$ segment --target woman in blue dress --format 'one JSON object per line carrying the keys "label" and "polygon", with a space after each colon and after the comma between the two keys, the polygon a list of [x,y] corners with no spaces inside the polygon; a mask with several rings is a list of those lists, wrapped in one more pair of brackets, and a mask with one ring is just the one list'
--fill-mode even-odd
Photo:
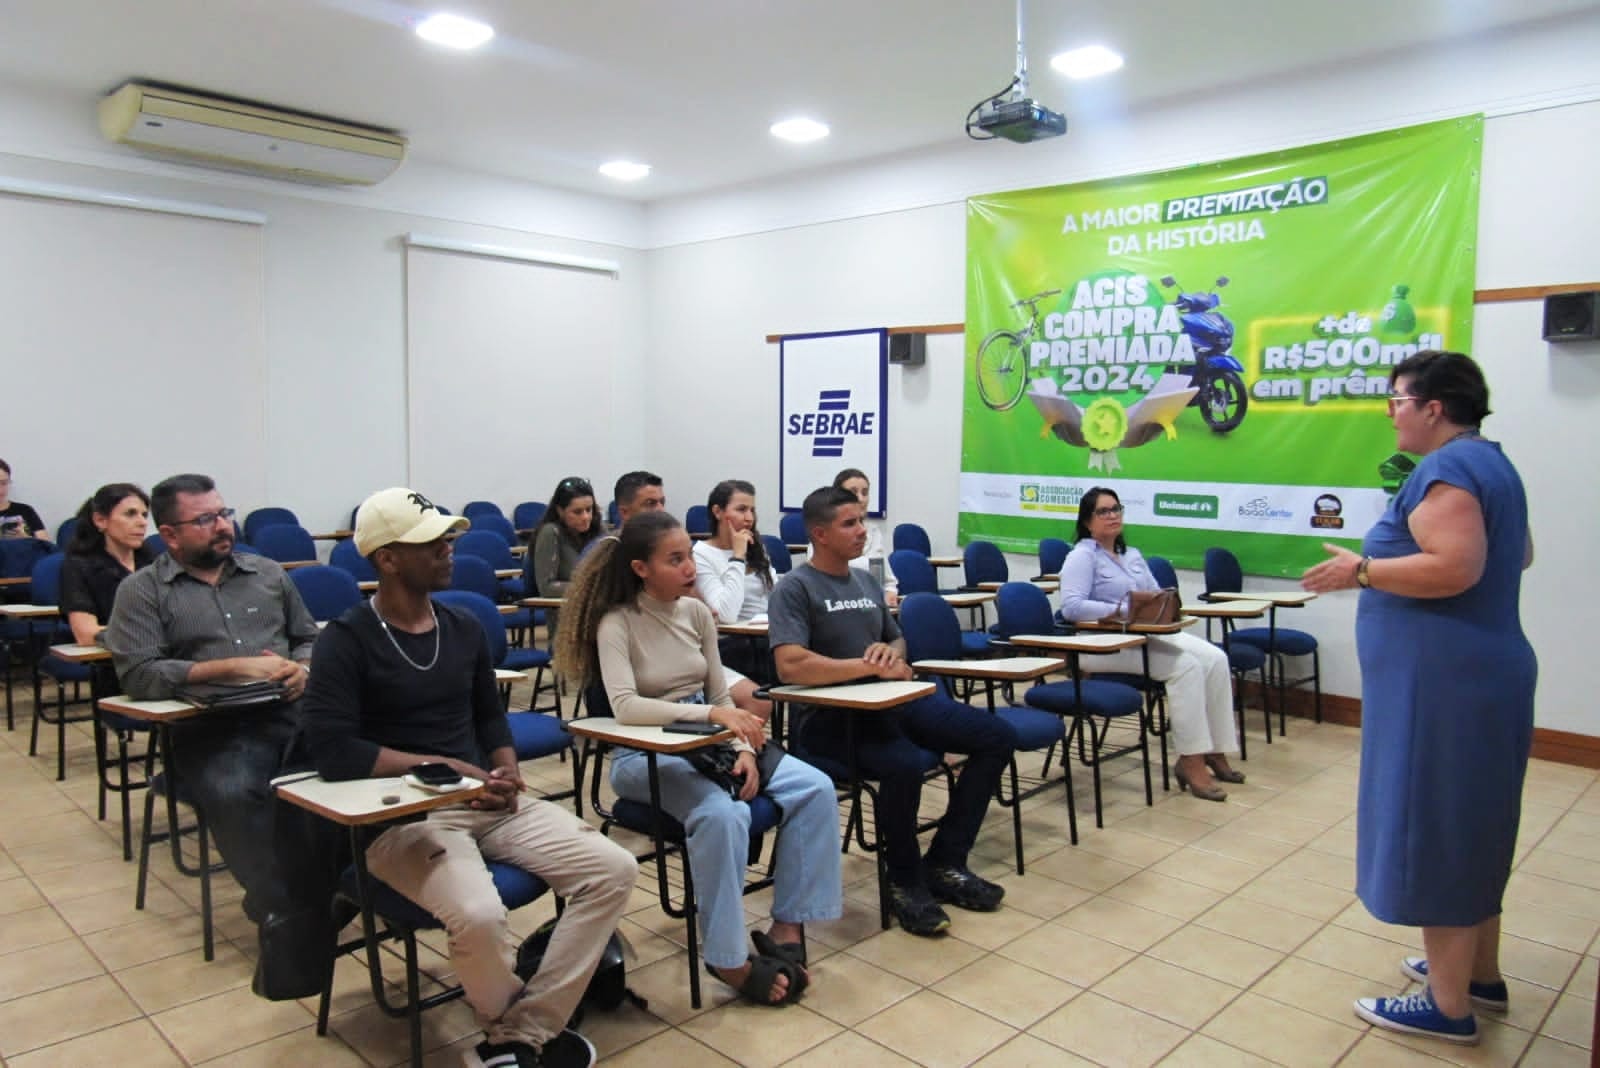
{"label": "woman in blue dress", "polygon": [[1426,985],[1417,995],[1358,999],[1356,1015],[1380,1027],[1467,1044],[1479,1039],[1473,1008],[1505,1012],[1508,998],[1498,961],[1501,900],[1511,869],[1533,724],[1536,659],[1519,622],[1520,573],[1533,561],[1526,500],[1520,476],[1497,444],[1480,437],[1479,424],[1488,413],[1488,390],[1479,366],[1462,354],[1424,350],[1400,362],[1390,376],[1389,412],[1400,450],[1423,457],[1382,518],[1366,536],[1361,555],[1329,544],[1330,558],[1307,571],[1302,584],[1316,593],[1361,587],[1356,633],[1363,684],[1362,751],[1358,808],[1357,892],[1372,915],[1387,923],[1421,927],[1426,957],[1405,957],[1400,971]]}

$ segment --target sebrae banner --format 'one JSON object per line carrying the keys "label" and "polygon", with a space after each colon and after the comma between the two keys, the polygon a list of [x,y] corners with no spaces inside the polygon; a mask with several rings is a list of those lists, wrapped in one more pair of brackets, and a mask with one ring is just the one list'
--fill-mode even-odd
{"label": "sebrae banner", "polygon": [[1032,553],[1044,536],[1072,540],[1078,502],[1089,486],[1110,485],[1124,500],[1129,542],[1180,567],[1200,568],[1207,546],[1228,546],[1249,573],[1292,577],[1323,557],[1323,540],[1354,542],[1378,519],[1410,463],[1396,454],[1386,408],[1389,369],[1423,347],[1470,351],[1482,116],[1473,116],[1248,158],[1145,175],[969,199],[960,539],[990,539],[1007,551]]}

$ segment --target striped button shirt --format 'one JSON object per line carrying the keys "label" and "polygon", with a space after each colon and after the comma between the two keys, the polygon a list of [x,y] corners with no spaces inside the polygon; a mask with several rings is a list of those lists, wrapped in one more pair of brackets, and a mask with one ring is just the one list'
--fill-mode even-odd
{"label": "striped button shirt", "polygon": [[234,554],[225,562],[215,587],[192,576],[168,553],[121,582],[104,639],[124,689],[136,699],[169,699],[184,684],[194,663],[225,658],[257,656],[267,651],[304,662],[309,660],[318,631],[293,582],[275,561],[248,554]]}

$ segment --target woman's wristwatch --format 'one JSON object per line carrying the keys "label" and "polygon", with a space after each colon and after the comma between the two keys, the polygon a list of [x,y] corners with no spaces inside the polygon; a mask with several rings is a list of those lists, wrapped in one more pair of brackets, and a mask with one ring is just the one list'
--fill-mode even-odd
{"label": "woman's wristwatch", "polygon": [[1363,556],[1358,565],[1355,572],[1355,578],[1359,587],[1364,588],[1371,588],[1371,582],[1369,572],[1369,568],[1371,561],[1371,556]]}

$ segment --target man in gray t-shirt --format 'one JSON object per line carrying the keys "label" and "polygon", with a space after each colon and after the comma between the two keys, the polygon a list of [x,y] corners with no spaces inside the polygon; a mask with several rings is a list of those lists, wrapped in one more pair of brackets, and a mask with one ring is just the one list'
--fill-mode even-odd
{"label": "man in gray t-shirt", "polygon": [[[797,755],[820,764],[840,779],[847,775],[851,757],[846,717],[856,715],[855,756],[863,777],[879,780],[876,814],[889,877],[891,909],[908,932],[930,936],[947,930],[951,923],[940,901],[984,912],[998,907],[1005,889],[970,872],[966,862],[1000,778],[1016,745],[1016,734],[1005,721],[956,701],[941,691],[890,711],[866,713],[799,707],[793,715],[790,738]],[[811,561],[794,569],[775,587],[769,601],[769,638],[778,674],[786,684],[823,685],[873,679],[911,679],[904,643],[877,581],[848,562],[861,554],[866,536],[860,503],[849,491],[825,487],[807,496],[803,511],[813,550]],[[969,755],[925,857],[916,843],[922,779],[946,752]]]}

